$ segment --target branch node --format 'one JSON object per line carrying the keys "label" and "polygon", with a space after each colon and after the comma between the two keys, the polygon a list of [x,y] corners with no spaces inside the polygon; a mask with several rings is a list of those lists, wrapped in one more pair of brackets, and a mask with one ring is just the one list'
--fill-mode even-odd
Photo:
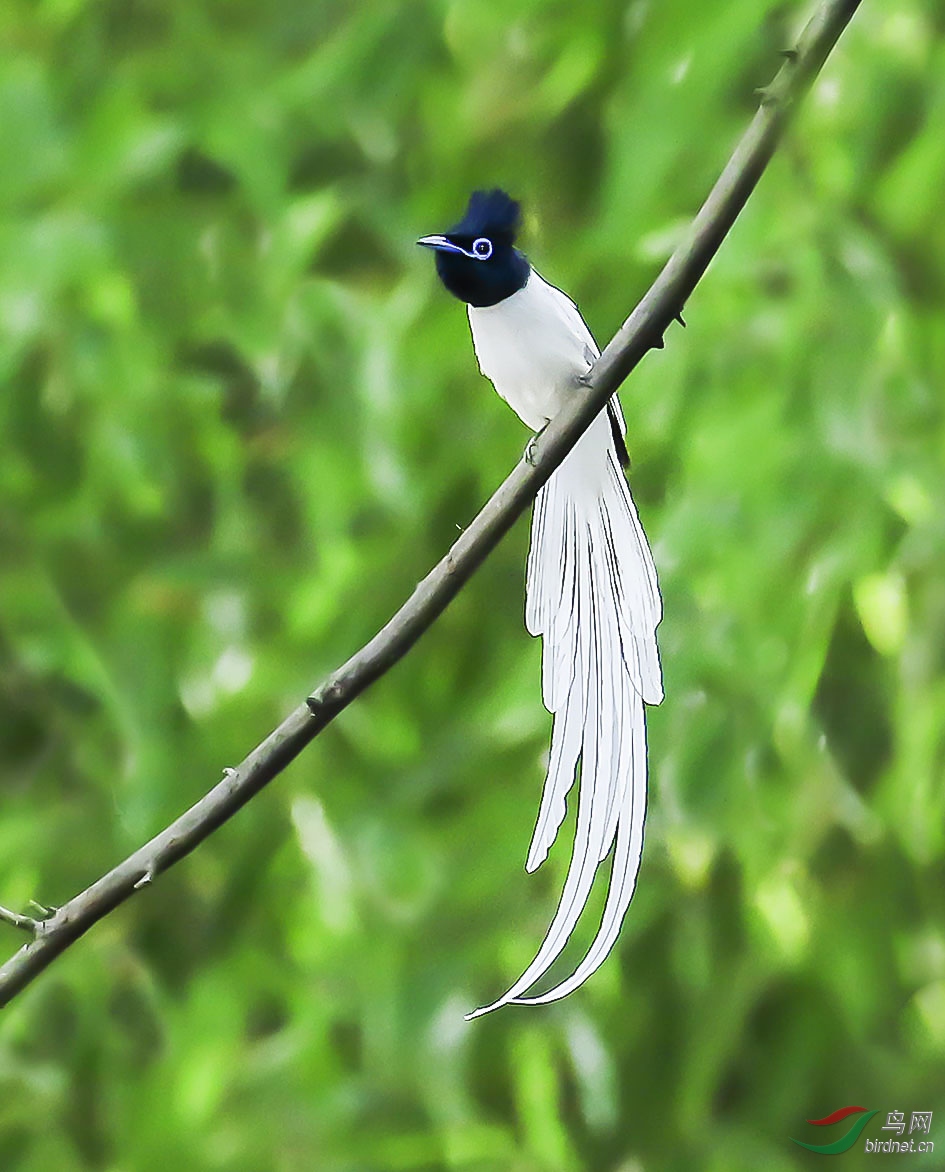
{"label": "branch node", "polygon": [[223,767],[222,774],[224,779],[230,779],[236,776],[237,772],[237,769],[233,767]]}
{"label": "branch node", "polygon": [[798,59],[799,54],[797,48],[789,48],[781,50],[781,54],[788,62],[793,63]]}
{"label": "branch node", "polygon": [[339,680],[331,680],[306,697],[306,704],[312,716],[320,716],[335,707],[342,698],[343,687]]}

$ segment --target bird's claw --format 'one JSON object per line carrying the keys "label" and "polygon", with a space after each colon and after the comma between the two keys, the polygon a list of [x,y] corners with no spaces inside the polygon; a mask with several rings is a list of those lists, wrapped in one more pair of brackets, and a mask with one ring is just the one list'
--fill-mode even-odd
{"label": "bird's claw", "polygon": [[528,465],[533,467],[537,465],[538,459],[538,442],[548,425],[547,421],[542,427],[529,441],[525,449],[523,458]]}

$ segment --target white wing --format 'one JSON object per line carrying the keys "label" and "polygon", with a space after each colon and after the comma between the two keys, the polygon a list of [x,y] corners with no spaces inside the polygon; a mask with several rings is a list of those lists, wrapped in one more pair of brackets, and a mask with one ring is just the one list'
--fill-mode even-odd
{"label": "white wing", "polygon": [[[562,408],[569,393],[573,395],[575,379],[586,371],[599,355],[599,349],[579,310],[569,297],[532,270],[527,283],[522,289],[494,306],[482,307],[468,306],[468,313],[474,346],[482,373],[491,380],[497,391],[529,428],[538,431]],[[616,394],[611,400],[622,432],[626,429]]]}

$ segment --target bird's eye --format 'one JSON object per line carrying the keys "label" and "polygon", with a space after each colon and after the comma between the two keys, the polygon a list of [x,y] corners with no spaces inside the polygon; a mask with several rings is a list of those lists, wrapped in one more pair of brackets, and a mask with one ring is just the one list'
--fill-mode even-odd
{"label": "bird's eye", "polygon": [[490,240],[486,238],[478,238],[473,242],[472,250],[476,257],[481,260],[486,260],[491,257],[493,250],[493,246]]}

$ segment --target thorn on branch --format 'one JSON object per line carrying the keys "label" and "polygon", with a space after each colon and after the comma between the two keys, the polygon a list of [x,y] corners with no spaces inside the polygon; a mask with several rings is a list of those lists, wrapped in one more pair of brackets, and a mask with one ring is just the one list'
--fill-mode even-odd
{"label": "thorn on branch", "polygon": [[778,100],[777,96],[773,91],[771,85],[756,88],[754,92],[759,97],[760,103],[763,107],[771,106],[776,104]]}
{"label": "thorn on branch", "polygon": [[150,885],[153,881],[155,876],[153,868],[149,867],[139,878],[133,885],[135,890],[140,890]]}
{"label": "thorn on branch", "polygon": [[675,320],[684,328],[686,328],[686,323],[680,309],[675,315]]}

